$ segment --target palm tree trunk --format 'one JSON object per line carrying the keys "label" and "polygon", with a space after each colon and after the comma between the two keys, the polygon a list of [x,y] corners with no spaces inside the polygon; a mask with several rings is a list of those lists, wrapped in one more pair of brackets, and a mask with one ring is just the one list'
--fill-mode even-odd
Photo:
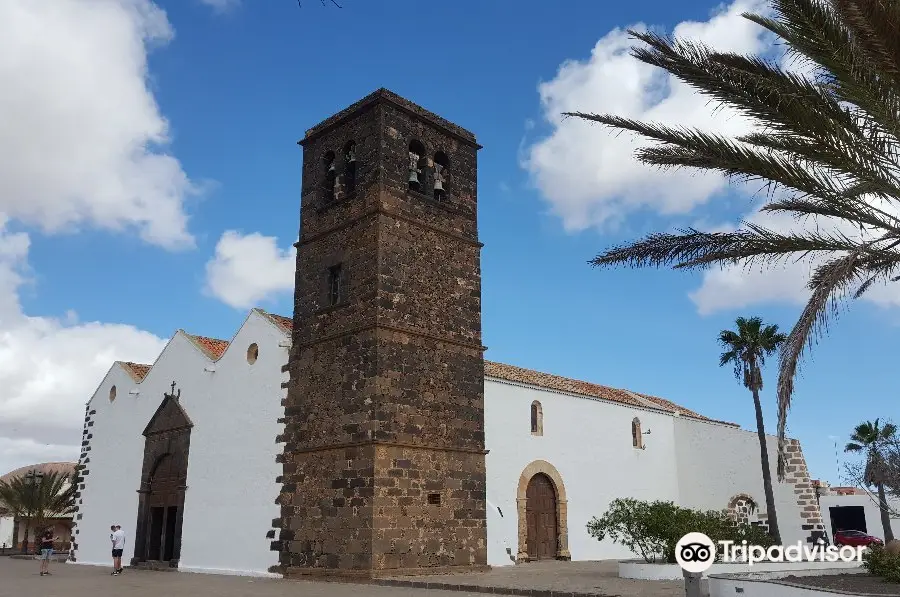
{"label": "palm tree trunk", "polygon": [[762,473],[766,504],[767,522],[770,536],[772,537],[776,545],[781,545],[781,539],[778,525],[771,474],[763,416],[758,389],[752,389],[756,416],[758,437],[760,445]]}
{"label": "palm tree trunk", "polygon": [[894,540],[893,532],[891,526],[889,507],[888,506],[884,486],[881,482],[876,485],[878,491],[879,505],[884,536],[885,544],[890,541]]}

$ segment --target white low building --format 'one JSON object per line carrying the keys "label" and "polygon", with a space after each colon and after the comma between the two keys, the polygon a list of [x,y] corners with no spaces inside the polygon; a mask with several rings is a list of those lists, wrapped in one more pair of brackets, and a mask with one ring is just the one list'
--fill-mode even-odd
{"label": "white low building", "polygon": [[[824,524],[828,537],[833,538],[837,530],[853,530],[860,531],[884,540],[885,536],[877,493],[859,488],[820,486],[819,501]],[[888,509],[891,528],[894,538],[900,538],[900,500],[888,496]]]}
{"label": "white low building", "polygon": [[[59,551],[69,551],[71,545],[73,524],[73,514],[48,514],[39,526],[23,517],[16,517],[13,512],[0,501],[0,547],[9,550],[20,550],[26,539],[26,526],[28,543],[26,550],[33,554],[36,546],[36,537],[39,532],[50,527],[57,538],[55,549]],[[69,480],[74,479],[76,464],[71,462],[51,462],[34,464],[22,467],[0,476],[0,482],[10,482],[14,479],[31,476],[34,483],[40,483],[43,476],[51,473],[66,476],[67,480],[61,488],[65,491],[71,487]]]}
{"label": "white low building", "polygon": [[[106,565],[110,560],[109,526],[120,523],[128,537],[123,561],[128,562],[135,553],[136,525],[150,524],[153,543],[140,547],[148,560],[176,560],[180,570],[267,576],[279,554],[270,550],[273,522],[280,514],[276,499],[280,492],[277,436],[282,433],[284,367],[290,347],[291,320],[254,309],[230,342],[177,332],[152,366],[118,362],[112,367],[87,405],[76,522],[75,556],[78,563]],[[610,541],[599,542],[587,535],[586,524],[617,498],[669,500],[688,507],[719,510],[729,508],[744,520],[766,520],[757,433],[709,419],[663,399],[490,362],[485,377],[485,417],[488,519],[488,564],[498,567],[533,558],[609,559],[634,556]],[[165,440],[165,428],[190,427],[186,482],[182,478],[183,505],[159,504],[155,520],[139,523],[139,503],[146,479],[145,442]],[[774,488],[783,542],[808,541],[813,530],[822,528],[815,495],[798,442],[792,442],[788,479]],[[531,491],[549,494],[550,523],[538,531],[528,528],[525,514]],[[769,437],[770,462],[776,463],[776,441]],[[542,538],[528,537],[529,532],[549,535]],[[181,548],[172,548],[175,535]]]}

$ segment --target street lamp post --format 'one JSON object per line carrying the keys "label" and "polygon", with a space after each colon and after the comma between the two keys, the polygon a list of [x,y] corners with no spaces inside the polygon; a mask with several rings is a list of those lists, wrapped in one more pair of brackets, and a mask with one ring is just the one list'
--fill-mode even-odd
{"label": "street lamp post", "polygon": [[30,470],[24,475],[29,488],[29,494],[26,511],[26,519],[22,549],[23,554],[27,553],[28,549],[29,529],[33,515],[35,514],[36,490],[38,485],[44,476],[42,472],[35,470]]}

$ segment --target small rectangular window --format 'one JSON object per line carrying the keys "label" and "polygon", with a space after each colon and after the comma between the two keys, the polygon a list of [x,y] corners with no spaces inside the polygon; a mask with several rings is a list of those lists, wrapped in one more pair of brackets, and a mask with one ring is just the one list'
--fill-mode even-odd
{"label": "small rectangular window", "polygon": [[338,304],[342,298],[343,271],[342,264],[337,264],[329,268],[328,273],[328,303],[330,307]]}
{"label": "small rectangular window", "polygon": [[430,493],[427,497],[428,504],[435,505],[441,505],[441,495],[438,493]]}

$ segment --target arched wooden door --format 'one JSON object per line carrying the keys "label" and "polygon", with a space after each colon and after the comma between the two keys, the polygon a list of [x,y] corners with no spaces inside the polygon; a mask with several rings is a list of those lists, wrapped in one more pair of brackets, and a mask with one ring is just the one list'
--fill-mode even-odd
{"label": "arched wooden door", "polygon": [[143,432],[145,437],[144,460],[142,468],[138,510],[135,532],[134,556],[131,561],[132,566],[140,566],[144,562],[167,562],[169,567],[177,568],[180,557],[182,532],[189,457],[190,434],[193,424],[179,403],[180,391],[175,395],[173,382],[173,394],[166,394],[161,404]]}
{"label": "arched wooden door", "polygon": [[557,516],[557,499],[556,492],[549,477],[543,474],[536,474],[529,481],[526,492],[527,553],[530,560],[553,559],[557,556],[558,535]]}

